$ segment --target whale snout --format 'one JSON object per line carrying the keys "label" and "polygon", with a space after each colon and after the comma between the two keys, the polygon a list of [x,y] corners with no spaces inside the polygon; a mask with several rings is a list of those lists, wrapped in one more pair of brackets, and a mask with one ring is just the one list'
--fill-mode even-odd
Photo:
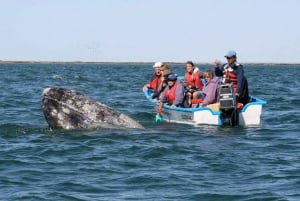
{"label": "whale snout", "polygon": [[44,90],[43,88],[42,95],[46,96],[45,95],[49,94],[49,91],[52,89],[50,88],[45,88]]}

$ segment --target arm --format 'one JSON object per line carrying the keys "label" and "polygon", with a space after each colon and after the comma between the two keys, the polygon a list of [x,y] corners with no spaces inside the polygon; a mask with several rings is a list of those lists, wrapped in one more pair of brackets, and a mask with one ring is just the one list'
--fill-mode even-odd
{"label": "arm", "polygon": [[162,102],[167,102],[167,99],[166,99],[164,91],[163,90],[159,97],[159,101]]}
{"label": "arm", "polygon": [[162,110],[164,103],[161,101],[160,101],[157,112],[157,115],[161,115],[163,110]]}
{"label": "arm", "polygon": [[142,91],[149,89],[150,88],[150,84],[148,83],[145,85],[144,85],[142,89],[144,90]]}
{"label": "arm", "polygon": [[156,97],[160,97],[159,96],[164,90],[167,85],[167,80],[166,82],[167,79],[163,76],[162,75],[162,80],[159,86],[158,87]]}
{"label": "arm", "polygon": [[154,74],[147,84],[143,86],[143,90],[147,90],[147,89],[151,88],[151,82],[155,77],[155,76]]}
{"label": "arm", "polygon": [[220,67],[215,67],[215,75],[219,77],[222,77],[223,75],[223,71],[224,65]]}
{"label": "arm", "polygon": [[198,73],[197,74],[198,78],[196,84],[198,86],[195,86],[199,89],[197,90],[202,90],[203,88],[203,84],[201,78],[202,80],[203,75],[200,70],[196,72]]}
{"label": "arm", "polygon": [[162,114],[163,112],[162,108],[163,108],[164,103],[162,102],[160,102],[159,105],[155,118],[155,121],[158,122],[162,122],[163,120]]}
{"label": "arm", "polygon": [[244,73],[243,66],[241,65],[236,69],[237,81],[237,89],[236,93],[238,93],[238,95],[241,94],[242,90],[243,85],[242,87],[242,85],[244,77]]}
{"label": "arm", "polygon": [[215,71],[215,75],[219,77],[223,76],[223,72],[225,64],[223,64],[220,68],[220,62],[217,60],[215,60],[214,63]]}
{"label": "arm", "polygon": [[159,98],[159,104],[157,112],[157,115],[161,115],[163,110],[162,109],[165,102],[167,102],[167,100],[164,94],[164,92],[162,92],[161,96]]}

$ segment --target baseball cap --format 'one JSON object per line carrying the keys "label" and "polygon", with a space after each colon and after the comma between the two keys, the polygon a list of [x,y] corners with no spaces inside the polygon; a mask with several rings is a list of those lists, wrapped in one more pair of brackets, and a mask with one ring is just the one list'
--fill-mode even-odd
{"label": "baseball cap", "polygon": [[236,56],[236,52],[233,50],[229,50],[225,56],[223,56],[227,58],[228,57],[232,57]]}
{"label": "baseball cap", "polygon": [[157,62],[152,66],[155,68],[161,67],[163,64],[162,62]]}
{"label": "baseball cap", "polygon": [[171,73],[172,74],[168,75],[168,80],[175,81],[177,80],[177,74]]}

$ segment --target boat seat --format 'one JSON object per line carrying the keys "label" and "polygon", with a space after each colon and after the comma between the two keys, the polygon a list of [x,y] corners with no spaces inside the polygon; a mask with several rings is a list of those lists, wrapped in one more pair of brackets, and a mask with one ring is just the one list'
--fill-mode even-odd
{"label": "boat seat", "polygon": [[220,103],[213,103],[215,104],[211,104],[207,105],[207,107],[214,111],[219,111],[220,105]]}

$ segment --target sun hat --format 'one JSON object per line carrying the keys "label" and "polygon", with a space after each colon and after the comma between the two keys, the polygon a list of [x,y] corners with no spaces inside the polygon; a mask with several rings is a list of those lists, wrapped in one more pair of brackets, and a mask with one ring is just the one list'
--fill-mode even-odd
{"label": "sun hat", "polygon": [[171,73],[173,74],[168,75],[168,80],[172,81],[176,81],[177,79],[177,74]]}
{"label": "sun hat", "polygon": [[162,62],[157,62],[152,66],[155,68],[161,67],[163,64]]}
{"label": "sun hat", "polygon": [[236,57],[236,52],[233,50],[229,50],[225,56],[223,56],[227,58],[228,56],[229,58],[232,57]]}

